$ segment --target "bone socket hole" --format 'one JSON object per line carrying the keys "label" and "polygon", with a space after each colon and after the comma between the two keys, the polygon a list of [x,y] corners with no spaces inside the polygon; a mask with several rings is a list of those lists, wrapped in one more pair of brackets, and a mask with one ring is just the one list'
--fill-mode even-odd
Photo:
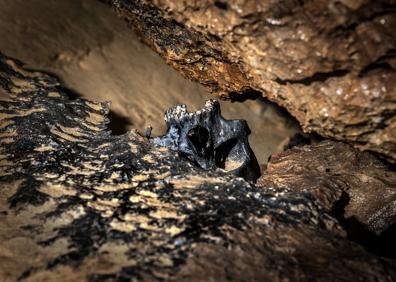
{"label": "bone socket hole", "polygon": [[187,136],[191,143],[192,143],[198,154],[203,155],[204,155],[207,150],[209,147],[209,131],[205,128],[201,126],[197,126],[189,130]]}
{"label": "bone socket hole", "polygon": [[237,139],[234,138],[226,141],[216,148],[215,153],[215,164],[216,166],[225,170],[228,171],[234,170],[241,166],[241,163],[235,160],[233,157],[237,152]]}

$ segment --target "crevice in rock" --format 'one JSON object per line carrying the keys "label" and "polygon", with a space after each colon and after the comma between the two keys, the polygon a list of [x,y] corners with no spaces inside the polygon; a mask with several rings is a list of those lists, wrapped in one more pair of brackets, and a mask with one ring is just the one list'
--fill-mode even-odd
{"label": "crevice in rock", "polygon": [[214,4],[216,7],[222,10],[226,10],[224,11],[228,10],[228,5],[226,1],[216,1]]}
{"label": "crevice in rock", "polygon": [[396,237],[396,221],[384,231],[378,235],[371,231],[354,216],[347,218],[345,216],[345,209],[348,205],[350,201],[349,195],[344,190],[338,201],[334,204],[330,215],[336,218],[347,233],[348,239],[357,243],[362,246],[370,252],[378,255],[394,259],[396,256],[396,244],[394,240]]}
{"label": "crevice in rock", "polygon": [[354,217],[349,218],[340,220],[341,224],[347,232],[349,239],[361,245],[366,248],[370,252],[382,256],[395,259],[396,257],[396,244],[394,238],[396,238],[396,222],[386,229],[385,231],[378,235],[368,229]]}
{"label": "crevice in rock", "polygon": [[132,125],[129,119],[128,118],[123,116],[112,110],[110,110],[107,116],[109,120],[109,122],[107,126],[111,131],[113,135],[120,135],[125,134],[128,130],[128,128]]}
{"label": "crevice in rock", "polygon": [[250,89],[245,91],[239,92],[230,92],[228,95],[231,101],[234,102],[243,102],[247,100],[255,100],[261,97],[262,97],[262,92]]}
{"label": "crevice in rock", "polygon": [[324,138],[317,134],[313,133],[308,134],[306,133],[300,132],[290,137],[288,142],[283,148],[284,152],[286,150],[293,149],[291,148],[307,145],[309,145],[313,143],[313,141],[317,142],[325,140],[324,139]]}
{"label": "crevice in rock", "polygon": [[382,69],[389,71],[395,71],[395,70],[389,62],[388,64],[388,60],[391,60],[396,58],[396,49],[389,49],[386,53],[386,54],[380,57],[374,62],[368,65],[362,69],[359,73],[359,77],[363,77],[364,76],[373,70]]}
{"label": "crevice in rock", "polygon": [[318,82],[323,82],[331,78],[342,77],[350,73],[350,71],[345,69],[338,69],[340,70],[336,70],[329,72],[321,72],[313,74],[312,76],[301,79],[292,80],[290,79],[282,79],[278,78],[274,80],[281,85],[294,84],[302,84],[308,86],[313,83]]}
{"label": "crevice in rock", "polygon": [[380,62],[382,63],[376,63],[370,64],[360,71],[362,72],[359,73],[359,77],[363,77],[364,76],[370,72],[379,69],[385,69],[389,71],[394,71],[394,70],[391,66],[391,65],[385,62]]}

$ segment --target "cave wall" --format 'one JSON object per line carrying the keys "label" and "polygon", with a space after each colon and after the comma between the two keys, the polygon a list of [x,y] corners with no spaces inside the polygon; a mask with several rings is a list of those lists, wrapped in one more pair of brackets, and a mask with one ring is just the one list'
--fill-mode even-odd
{"label": "cave wall", "polygon": [[396,162],[396,91],[395,56],[396,2],[391,0],[373,1],[245,1],[189,1],[163,0],[149,1],[115,0],[111,2],[118,12],[135,32],[170,64],[185,76],[200,82],[220,97],[241,100],[253,98],[260,94],[286,108],[300,123],[306,132],[315,132],[323,136],[350,142],[361,149],[377,152],[392,163]]}

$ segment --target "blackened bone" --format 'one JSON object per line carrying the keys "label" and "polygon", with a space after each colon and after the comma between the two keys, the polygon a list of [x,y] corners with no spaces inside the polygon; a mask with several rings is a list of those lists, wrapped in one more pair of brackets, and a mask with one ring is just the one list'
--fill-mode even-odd
{"label": "blackened bone", "polygon": [[151,139],[155,145],[167,147],[178,152],[192,162],[206,170],[217,168],[221,168],[229,172],[248,180],[255,181],[260,175],[260,169],[256,158],[252,150],[249,145],[248,138],[250,130],[245,120],[226,120],[221,115],[220,106],[218,102],[214,100],[207,100],[203,109],[192,113],[188,113],[186,105],[178,105],[167,110],[165,114],[165,120],[168,126],[166,134],[160,137]]}

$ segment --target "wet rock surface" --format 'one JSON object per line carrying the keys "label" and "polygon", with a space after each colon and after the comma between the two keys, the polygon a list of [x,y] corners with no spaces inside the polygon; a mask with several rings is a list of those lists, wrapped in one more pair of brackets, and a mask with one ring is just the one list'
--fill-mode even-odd
{"label": "wet rock surface", "polygon": [[[108,105],[81,99],[70,100],[60,88],[56,79],[42,73],[24,70],[15,60],[0,56],[0,90],[2,94],[0,104],[0,274],[2,281],[77,281],[174,280],[238,281],[245,279],[261,281],[302,280],[348,281],[357,279],[368,281],[391,281],[396,279],[395,262],[369,252],[363,247],[349,240],[341,225],[329,214],[329,205],[309,189],[305,191],[279,184],[267,175],[272,182],[268,186],[264,180],[259,187],[218,169],[205,171],[166,148],[153,146],[147,139],[132,131],[120,136],[111,135],[106,126]],[[367,169],[384,168],[383,164],[368,160]],[[315,146],[300,150],[315,151]],[[331,143],[336,150],[340,145]],[[318,154],[324,153],[319,145]],[[334,194],[339,195],[339,189],[335,189]],[[270,168],[269,173],[277,174]]]}
{"label": "wet rock surface", "polygon": [[377,152],[392,163],[396,162],[396,74],[395,70],[396,22],[396,2],[391,0],[373,1],[248,1],[217,1],[213,0],[197,1],[161,0],[150,1],[139,0],[111,0],[112,4],[133,30],[171,65],[187,77],[199,81],[219,96],[239,100],[249,99],[262,95],[284,107],[298,120],[306,132],[316,132],[323,136],[350,142],[361,149]]}

